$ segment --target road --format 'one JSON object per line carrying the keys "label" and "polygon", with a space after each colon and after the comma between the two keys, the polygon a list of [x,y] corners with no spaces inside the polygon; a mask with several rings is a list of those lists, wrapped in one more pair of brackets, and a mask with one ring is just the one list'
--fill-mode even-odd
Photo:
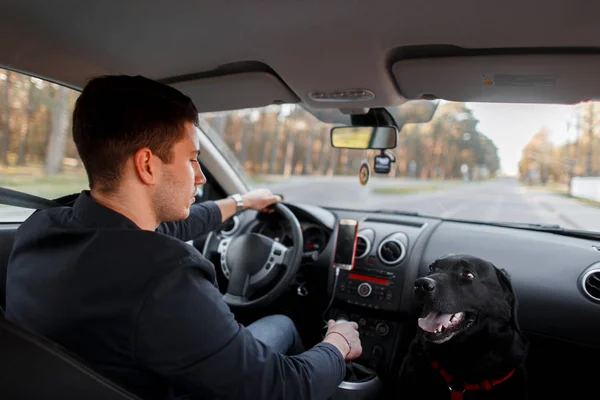
{"label": "road", "polygon": [[[335,180],[319,178],[295,179],[287,183],[276,183],[259,185],[278,193],[283,193],[286,201],[308,203],[336,207],[371,210],[384,209],[415,211],[421,214],[446,218],[485,221],[557,224],[565,228],[600,231],[600,208],[557,194],[549,193],[523,186],[516,179],[500,179],[492,181],[465,183],[442,183],[434,181],[418,181],[391,179],[372,180],[365,186],[359,185],[357,178],[339,178]],[[374,192],[375,188],[398,186],[414,187],[419,186],[442,186],[438,189],[409,194],[381,194]]]}
{"label": "road", "polygon": [[[256,184],[255,187],[266,187],[277,193],[283,193],[286,201],[307,203],[328,206],[368,210],[387,209],[414,211],[422,214],[446,218],[485,221],[557,224],[566,228],[600,231],[600,208],[582,203],[558,194],[548,193],[521,185],[515,179],[500,179],[492,181],[467,183],[457,182],[422,181],[400,179],[372,178],[366,186],[361,186],[356,177],[338,177],[334,178],[312,177],[295,177],[284,181]],[[30,214],[30,210],[7,207],[0,207],[0,222],[22,221]],[[392,188],[405,187],[410,191],[417,187],[422,187],[429,190],[408,194],[385,194],[377,193],[377,188]]]}

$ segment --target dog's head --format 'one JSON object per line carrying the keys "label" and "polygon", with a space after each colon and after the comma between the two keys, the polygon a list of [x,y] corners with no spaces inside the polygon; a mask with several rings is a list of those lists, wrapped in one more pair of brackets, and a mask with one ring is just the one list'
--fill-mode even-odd
{"label": "dog's head", "polygon": [[414,288],[416,298],[422,305],[421,317],[418,322],[424,340],[436,344],[444,343],[455,337],[465,337],[467,332],[473,333],[484,330],[496,332],[507,328],[520,332],[517,317],[517,300],[507,272],[497,268],[490,262],[474,256],[450,254],[435,261],[430,265],[430,274],[415,281]]}

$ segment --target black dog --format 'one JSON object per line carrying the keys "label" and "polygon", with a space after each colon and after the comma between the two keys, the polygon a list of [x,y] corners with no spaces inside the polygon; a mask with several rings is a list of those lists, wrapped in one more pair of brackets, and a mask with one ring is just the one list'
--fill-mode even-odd
{"label": "black dog", "polygon": [[416,337],[411,344],[401,367],[396,398],[447,399],[527,399],[527,379],[524,365],[528,347],[528,342],[521,332],[517,318],[518,302],[507,273],[485,260],[470,255],[448,255],[437,260],[430,265],[430,275],[415,280],[414,289],[416,298],[422,306]]}

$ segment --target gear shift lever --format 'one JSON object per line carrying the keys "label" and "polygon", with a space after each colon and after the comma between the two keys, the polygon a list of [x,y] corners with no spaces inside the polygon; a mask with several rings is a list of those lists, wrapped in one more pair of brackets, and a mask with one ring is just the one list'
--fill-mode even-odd
{"label": "gear shift lever", "polygon": [[[354,370],[354,366],[352,360],[347,360],[346,363],[347,372],[349,370],[352,375],[355,375]],[[349,321],[342,317],[337,320],[336,319],[336,323],[344,322],[348,322]]]}

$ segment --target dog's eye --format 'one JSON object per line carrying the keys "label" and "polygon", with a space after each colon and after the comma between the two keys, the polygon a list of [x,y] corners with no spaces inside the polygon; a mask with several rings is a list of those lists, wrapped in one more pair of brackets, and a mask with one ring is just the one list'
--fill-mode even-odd
{"label": "dog's eye", "polygon": [[462,274],[463,277],[471,279],[474,279],[475,277],[473,273],[469,271],[463,271]]}

